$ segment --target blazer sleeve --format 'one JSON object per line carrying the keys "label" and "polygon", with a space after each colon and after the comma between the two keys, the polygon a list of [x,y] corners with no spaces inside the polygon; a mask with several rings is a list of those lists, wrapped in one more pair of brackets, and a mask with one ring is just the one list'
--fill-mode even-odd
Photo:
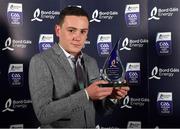
{"label": "blazer sleeve", "polygon": [[43,59],[40,55],[35,55],[37,56],[32,57],[29,67],[29,88],[33,106],[36,115],[41,124],[48,124],[63,118],[68,118],[68,116],[72,113],[76,111],[76,109],[83,108],[89,103],[84,90],[81,90],[67,97],[61,99],[55,100],[53,100],[53,80],[50,69],[49,68],[47,63]]}

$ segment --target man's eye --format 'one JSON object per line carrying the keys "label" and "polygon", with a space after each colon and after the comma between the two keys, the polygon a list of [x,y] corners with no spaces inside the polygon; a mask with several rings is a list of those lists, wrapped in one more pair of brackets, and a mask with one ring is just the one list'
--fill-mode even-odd
{"label": "man's eye", "polygon": [[73,32],[75,30],[68,30],[69,32]]}
{"label": "man's eye", "polygon": [[82,34],[86,34],[88,32],[86,31],[81,31]]}

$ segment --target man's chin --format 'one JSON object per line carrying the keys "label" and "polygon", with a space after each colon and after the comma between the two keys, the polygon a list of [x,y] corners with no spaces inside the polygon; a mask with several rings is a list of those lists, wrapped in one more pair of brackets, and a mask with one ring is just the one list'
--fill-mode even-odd
{"label": "man's chin", "polygon": [[71,51],[71,54],[75,56],[79,54],[81,50],[82,49],[75,51]]}
{"label": "man's chin", "polygon": [[77,48],[73,48],[72,52],[77,53],[79,53],[81,51],[82,47],[75,47]]}

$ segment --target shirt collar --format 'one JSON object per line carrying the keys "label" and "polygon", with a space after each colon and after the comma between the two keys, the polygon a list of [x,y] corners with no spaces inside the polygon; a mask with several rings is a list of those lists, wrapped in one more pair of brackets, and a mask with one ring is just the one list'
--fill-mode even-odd
{"label": "shirt collar", "polygon": [[[59,42],[60,49],[61,48],[62,49],[64,53],[67,58],[76,58],[74,57],[76,56],[72,55],[65,50],[60,44]],[[80,51],[80,53],[78,57],[78,58],[82,59],[83,55],[82,51]]]}

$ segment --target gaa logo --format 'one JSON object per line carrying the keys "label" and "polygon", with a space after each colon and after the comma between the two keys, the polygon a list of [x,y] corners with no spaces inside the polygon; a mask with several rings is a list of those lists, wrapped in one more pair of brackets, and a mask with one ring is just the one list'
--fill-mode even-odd
{"label": "gaa logo", "polygon": [[161,42],[159,43],[160,47],[169,47],[169,46],[168,42]]}
{"label": "gaa logo", "polygon": [[47,49],[51,47],[51,45],[49,44],[42,44],[42,47],[45,49]]}
{"label": "gaa logo", "polygon": [[11,13],[11,18],[18,18],[19,20],[20,16],[18,13],[17,13]]}
{"label": "gaa logo", "polygon": [[129,72],[129,77],[132,78],[138,78],[138,73],[136,72]]}
{"label": "gaa logo", "polygon": [[110,54],[112,47],[112,45],[111,34],[99,34],[97,40],[97,46],[98,54],[101,56],[105,56]]}
{"label": "gaa logo", "polygon": [[170,106],[169,102],[160,102],[161,107],[170,107]]}
{"label": "gaa logo", "polygon": [[135,14],[128,14],[128,17],[131,18],[137,18],[137,15]]}
{"label": "gaa logo", "polygon": [[53,34],[40,34],[39,41],[39,51],[41,52],[50,48],[54,45],[54,41]]}
{"label": "gaa logo", "polygon": [[100,47],[105,48],[109,48],[109,44],[100,44]]}
{"label": "gaa logo", "polygon": [[8,72],[8,76],[9,84],[12,86],[22,86],[23,84],[24,79],[23,78],[23,64],[10,64]]}
{"label": "gaa logo", "polygon": [[12,73],[11,76],[13,78],[21,78],[21,75],[16,73]]}
{"label": "gaa logo", "polygon": [[23,24],[23,12],[22,3],[8,3],[7,12],[7,14],[8,22],[13,25],[19,25]]}

